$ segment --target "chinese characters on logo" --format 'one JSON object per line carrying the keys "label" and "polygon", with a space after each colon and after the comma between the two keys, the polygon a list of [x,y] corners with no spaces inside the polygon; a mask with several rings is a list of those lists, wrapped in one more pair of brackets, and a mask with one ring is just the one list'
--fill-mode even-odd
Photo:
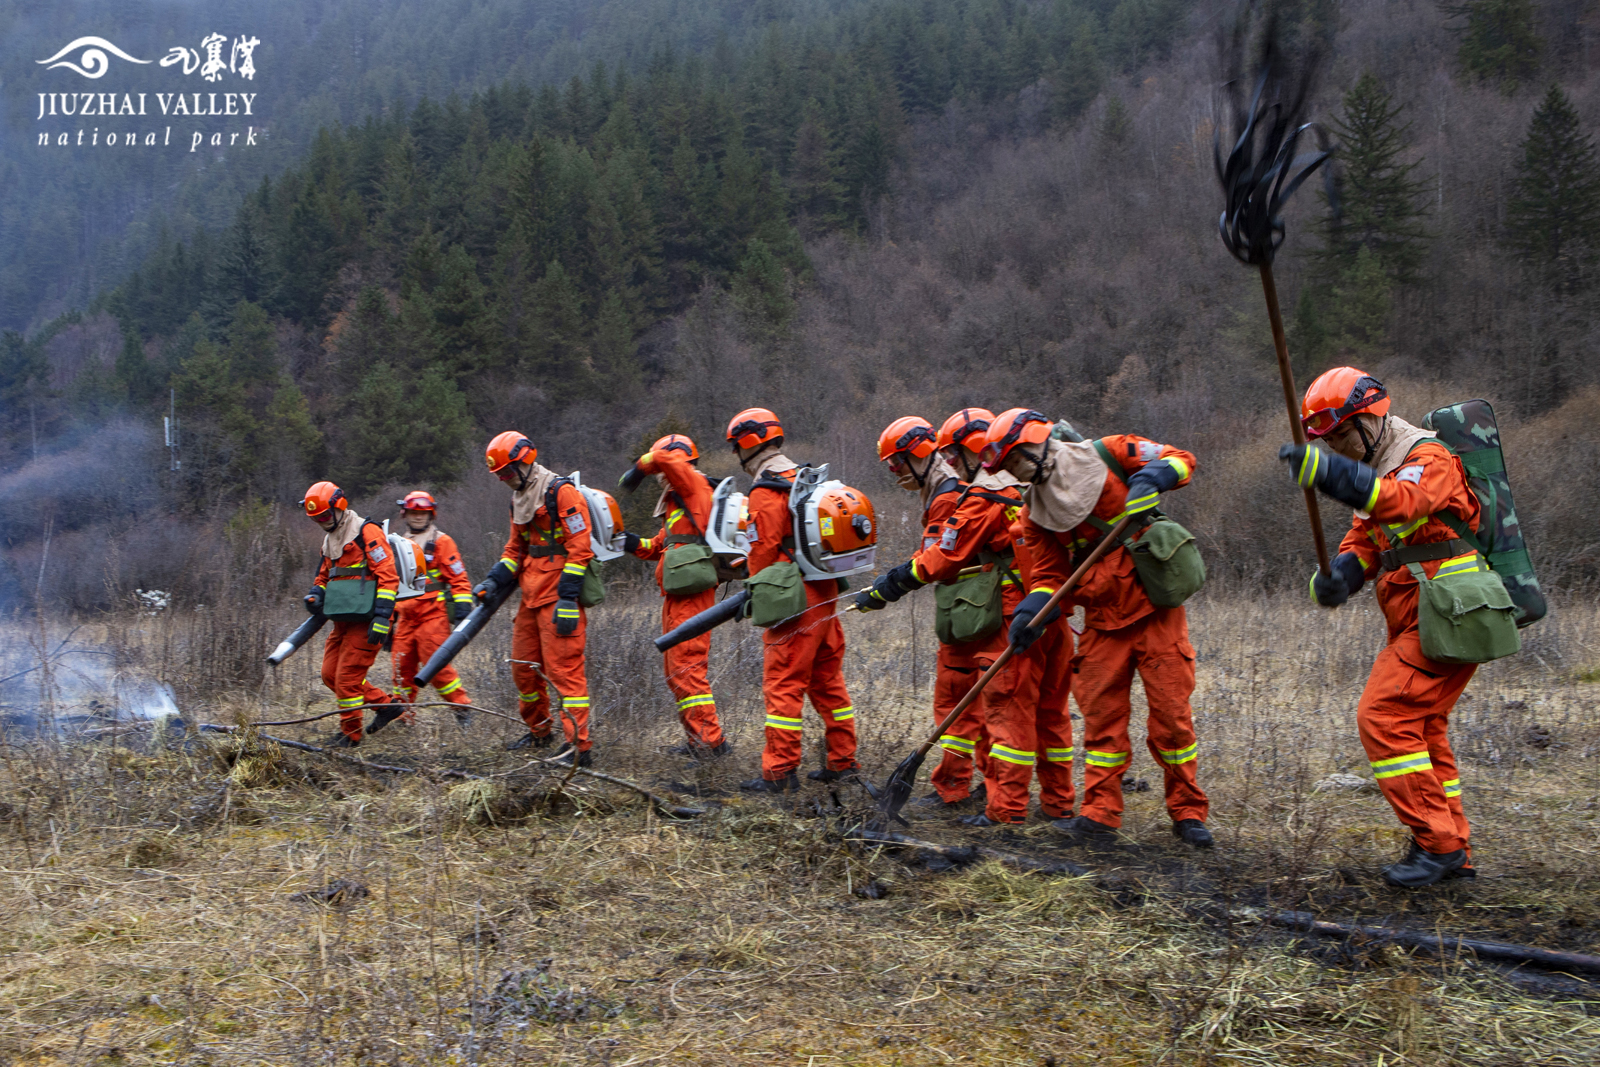
{"label": "chinese characters on logo", "polygon": [[[203,52],[181,46],[173,46],[160,62],[162,68],[180,64],[183,75],[190,75],[198,69],[203,79],[212,82],[220,80],[226,72],[252,81],[256,71],[253,61],[253,52],[260,42],[259,38],[243,36],[234,38],[229,46],[229,38],[214,32],[200,41]],[[224,47],[229,48],[228,59],[224,62],[222,55]]]}

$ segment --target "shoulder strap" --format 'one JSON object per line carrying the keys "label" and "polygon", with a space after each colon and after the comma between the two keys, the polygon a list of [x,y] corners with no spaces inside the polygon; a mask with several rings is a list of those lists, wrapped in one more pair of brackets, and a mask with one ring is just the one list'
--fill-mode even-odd
{"label": "shoulder strap", "polygon": [[787,493],[793,489],[793,483],[780,478],[770,477],[763,477],[753,481],[752,490],[760,488],[773,490]]}
{"label": "shoulder strap", "polygon": [[545,494],[544,504],[550,524],[549,537],[552,544],[556,541],[556,527],[559,517],[558,490],[564,485],[569,485],[573,484],[570,477],[558,477],[552,481]]}
{"label": "shoulder strap", "polygon": [[1102,438],[1094,441],[1094,447],[1103,462],[1125,486],[1128,480],[1127,476],[1121,465],[1115,459]]}
{"label": "shoulder strap", "polygon": [[937,486],[930,495],[929,499],[930,503],[936,497],[949,493],[959,492],[963,500],[972,487],[968,486],[964,489],[958,478],[951,476]]}
{"label": "shoulder strap", "polygon": [[674,490],[668,489],[668,497],[683,512],[684,516],[690,523],[697,535],[703,537],[704,532],[681,496]]}

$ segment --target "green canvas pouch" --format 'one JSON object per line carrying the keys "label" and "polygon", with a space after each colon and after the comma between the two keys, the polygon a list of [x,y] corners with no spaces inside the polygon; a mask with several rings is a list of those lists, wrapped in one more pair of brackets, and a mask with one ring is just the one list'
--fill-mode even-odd
{"label": "green canvas pouch", "polygon": [[1444,664],[1480,664],[1511,655],[1520,650],[1520,635],[1516,623],[1518,609],[1500,578],[1476,557],[1453,568],[1448,560],[1434,579],[1427,578],[1420,562],[1406,565],[1419,584],[1418,622],[1423,656]]}
{"label": "green canvas pouch", "polygon": [[328,581],[324,595],[323,614],[332,621],[364,621],[373,617],[378,581],[368,578],[339,578]]}
{"label": "green canvas pouch", "polygon": [[663,555],[662,591],[671,595],[691,595],[715,588],[718,582],[714,552],[704,543],[690,542],[670,546]]}
{"label": "green canvas pouch", "polygon": [[1002,578],[1004,572],[998,568],[979,571],[948,583],[940,583],[935,586],[935,626],[937,639],[944,644],[961,644],[986,638],[997,632],[1003,621]]}
{"label": "green canvas pouch", "polygon": [[751,619],[756,626],[769,627],[804,612],[807,607],[805,585],[798,565],[791,561],[782,561],[770,565],[748,579],[746,587],[750,593]]}

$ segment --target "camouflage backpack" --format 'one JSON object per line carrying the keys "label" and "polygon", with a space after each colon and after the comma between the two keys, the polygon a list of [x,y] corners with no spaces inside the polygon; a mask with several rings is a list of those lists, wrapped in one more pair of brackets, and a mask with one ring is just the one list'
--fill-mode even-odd
{"label": "camouflage backpack", "polygon": [[1524,627],[1543,618],[1548,608],[1535,574],[1515,509],[1494,412],[1487,400],[1475,399],[1437,409],[1423,418],[1422,427],[1435,432],[1438,440],[1459,456],[1482,508],[1479,530],[1476,537],[1449,513],[1438,516],[1454,528],[1459,536],[1478,546],[1494,571],[1499,575],[1517,609],[1516,626]]}

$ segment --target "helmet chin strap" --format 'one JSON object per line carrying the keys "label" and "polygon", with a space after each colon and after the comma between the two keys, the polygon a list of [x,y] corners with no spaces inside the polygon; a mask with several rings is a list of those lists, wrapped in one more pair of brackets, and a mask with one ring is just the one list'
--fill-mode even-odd
{"label": "helmet chin strap", "polygon": [[1365,449],[1362,461],[1365,465],[1370,465],[1388,425],[1388,417],[1384,416],[1377,438],[1370,438],[1366,430],[1364,423],[1360,416],[1355,415],[1356,429]]}
{"label": "helmet chin strap", "polygon": [[964,474],[963,481],[971,484],[977,476],[982,464],[975,466],[967,461],[968,450],[963,447],[958,449],[958,461]]}
{"label": "helmet chin strap", "polygon": [[1041,484],[1043,476],[1043,457],[1036,455],[1029,450],[1028,446],[1022,445],[1021,451],[1033,465],[1033,470],[1028,480],[1032,484]]}

